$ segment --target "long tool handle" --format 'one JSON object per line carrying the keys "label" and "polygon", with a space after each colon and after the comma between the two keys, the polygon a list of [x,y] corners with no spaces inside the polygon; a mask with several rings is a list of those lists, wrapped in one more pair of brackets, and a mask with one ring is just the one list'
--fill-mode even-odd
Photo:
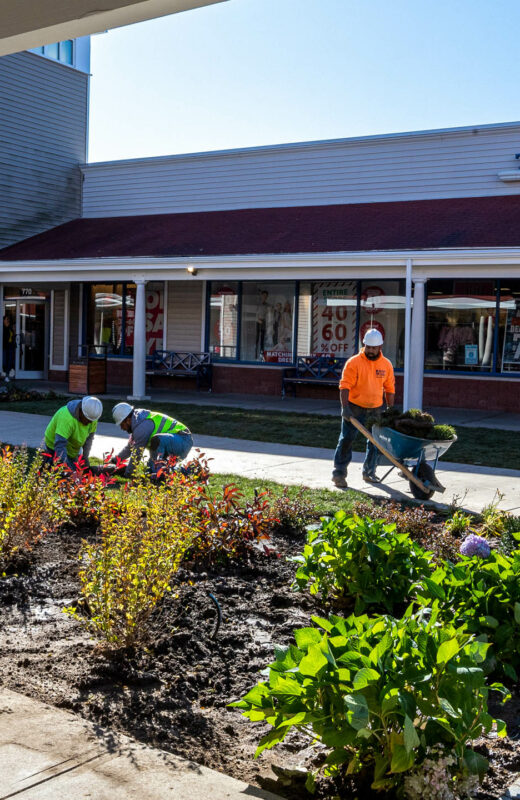
{"label": "long tool handle", "polygon": [[426,487],[422,481],[397,459],[382,445],[375,439],[372,435],[355,417],[351,416],[349,420],[365,437],[375,445],[380,452],[412,482],[425,493],[428,494],[431,490]]}

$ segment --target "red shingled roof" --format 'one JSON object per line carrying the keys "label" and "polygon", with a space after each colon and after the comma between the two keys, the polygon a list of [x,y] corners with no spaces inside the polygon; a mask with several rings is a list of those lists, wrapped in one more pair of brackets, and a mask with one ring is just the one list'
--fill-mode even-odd
{"label": "red shingled roof", "polygon": [[520,196],[503,196],[375,203],[266,208],[99,218],[77,219],[0,251],[0,260],[49,260],[106,257],[218,256],[223,255],[309,253],[318,252],[520,246]]}

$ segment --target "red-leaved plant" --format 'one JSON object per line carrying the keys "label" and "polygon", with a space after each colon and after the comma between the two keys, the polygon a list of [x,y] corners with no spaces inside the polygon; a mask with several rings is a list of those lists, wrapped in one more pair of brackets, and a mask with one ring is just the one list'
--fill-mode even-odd
{"label": "red-leaved plant", "polygon": [[[81,455],[76,463],[76,467],[74,471],[64,468],[63,464],[55,463],[52,468],[60,475],[58,486],[62,506],[66,521],[78,526],[86,524],[99,522],[101,510],[107,503],[107,488],[117,483],[112,475],[94,474]],[[121,465],[117,464],[116,469]]]}

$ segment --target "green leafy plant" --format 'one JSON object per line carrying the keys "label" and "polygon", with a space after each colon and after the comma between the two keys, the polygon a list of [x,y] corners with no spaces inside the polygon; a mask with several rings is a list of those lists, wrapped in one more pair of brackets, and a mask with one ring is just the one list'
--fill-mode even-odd
{"label": "green leafy plant", "polygon": [[295,644],[275,650],[275,661],[269,665],[269,680],[261,682],[232,706],[240,708],[248,720],[267,722],[273,727],[260,741],[256,755],[284,740],[289,730],[297,730],[314,741],[319,740],[329,751],[324,766],[325,775],[335,774],[340,767],[350,773],[371,771],[372,789],[381,790],[399,786],[405,774],[429,757],[432,747],[455,758],[450,770],[453,776],[483,775],[488,767],[487,760],[472,749],[472,742],[495,727],[500,736],[505,736],[505,723],[491,718],[487,706],[489,688],[495,689],[506,699],[508,695],[501,684],[486,685],[482,666],[489,645],[473,637],[466,629],[440,621],[438,604],[434,603],[432,608],[416,611],[410,606],[402,619],[363,616],[312,618],[317,627],[295,630]]}
{"label": "green leafy plant", "polygon": [[519,548],[520,538],[520,517],[512,515],[509,515],[506,521],[506,529],[500,538],[497,548],[506,556],[511,556],[513,552]]}
{"label": "green leafy plant", "polygon": [[27,449],[13,449],[6,447],[0,451],[0,572],[21,556],[28,554],[43,535],[58,526],[60,518],[60,507],[57,491],[57,479],[52,471],[43,470],[40,457],[34,458],[30,464]]}
{"label": "green leafy plant", "polygon": [[515,551],[510,558],[492,549],[488,558],[472,557],[462,557],[455,565],[448,561],[435,570],[429,578],[423,579],[417,590],[417,597],[427,606],[434,600],[440,603],[442,613],[445,617],[467,626],[469,632],[479,636],[485,635],[490,643],[490,649],[485,667],[487,671],[502,672],[517,681],[517,672],[520,668],[520,551]]}
{"label": "green leafy plant", "polygon": [[134,483],[120,492],[118,504],[106,503],[100,509],[100,542],[93,544],[83,543],[79,557],[82,565],[79,574],[82,590],[82,609],[71,607],[64,610],[80,621],[113,648],[128,647],[146,642],[149,620],[158,603],[171,588],[171,583],[181,563],[198,532],[189,513],[192,488],[181,478],[153,487],[143,467],[139,467]]}
{"label": "green leafy plant", "polygon": [[459,509],[445,522],[445,527],[448,532],[457,537],[463,536],[468,533],[472,523],[472,518]]}
{"label": "green leafy plant", "polygon": [[395,502],[385,502],[375,507],[365,502],[361,501],[352,505],[352,513],[362,517],[366,516],[389,523],[395,523],[397,533],[406,533],[418,544],[425,549],[432,552],[437,560],[458,557],[458,543],[450,532],[437,521],[435,513],[430,510],[425,509],[422,505],[412,506],[401,505]]}
{"label": "green leafy plant", "polygon": [[386,524],[381,521],[351,516],[340,510],[332,519],[324,519],[319,529],[310,531],[302,555],[292,559],[299,565],[295,577],[297,586],[301,589],[309,587],[311,594],[321,593],[323,598],[348,598],[355,601],[355,613],[362,613],[367,607],[376,606],[392,612],[395,605],[402,605],[409,596],[413,584],[431,572],[431,554],[423,550],[405,534],[397,533],[395,524]]}

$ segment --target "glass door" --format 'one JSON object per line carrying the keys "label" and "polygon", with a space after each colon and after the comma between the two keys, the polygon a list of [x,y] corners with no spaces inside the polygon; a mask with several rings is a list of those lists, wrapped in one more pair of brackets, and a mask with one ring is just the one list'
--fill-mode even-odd
{"label": "glass door", "polygon": [[17,301],[17,330],[16,341],[17,345],[16,358],[16,378],[43,378],[45,371],[45,301],[30,301]]}

